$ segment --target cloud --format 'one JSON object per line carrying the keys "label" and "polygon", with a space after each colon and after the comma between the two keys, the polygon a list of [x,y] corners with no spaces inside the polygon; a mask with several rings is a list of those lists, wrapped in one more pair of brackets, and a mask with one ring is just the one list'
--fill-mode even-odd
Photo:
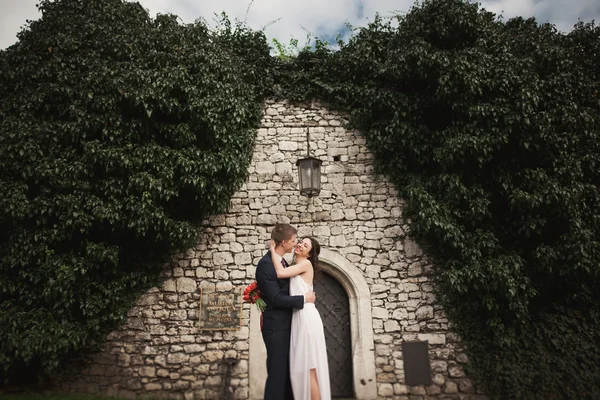
{"label": "cloud", "polygon": [[36,5],[39,0],[0,0],[0,49],[3,49],[13,44],[17,41],[16,35],[26,23],[26,20],[33,20],[38,19],[41,15],[38,11]]}
{"label": "cloud", "polygon": [[596,0],[488,0],[482,2],[482,6],[488,10],[505,17],[505,19],[521,16],[526,18],[535,17],[538,22],[543,23],[548,22],[554,24],[561,32],[568,32],[579,19],[588,22],[594,19],[597,23],[600,22],[600,3]]}
{"label": "cloud", "polygon": [[[399,13],[406,13],[415,4],[414,0],[303,0],[299,1],[281,0],[140,0],[140,2],[153,16],[157,13],[170,13],[178,15],[183,22],[190,23],[202,17],[210,24],[214,25],[214,15],[225,11],[231,19],[245,20],[252,29],[264,29],[269,40],[274,37],[286,43],[293,37],[303,45],[308,33],[323,38],[335,38],[337,33],[347,33],[345,22],[357,27],[364,26],[373,19],[377,12],[384,17]],[[541,22],[552,22],[563,32],[569,31],[579,18],[588,21],[595,19],[600,23],[600,2],[596,0],[482,0],[481,3],[484,8],[508,18],[517,16],[530,17],[534,16]],[[16,34],[25,23],[26,19],[36,19],[40,17],[35,6],[38,0],[0,0],[0,50],[16,42]]]}
{"label": "cloud", "polygon": [[[345,22],[356,23],[360,3],[356,0],[332,0],[325,2],[318,0],[288,1],[276,0],[259,0],[251,1],[229,0],[196,2],[188,1],[170,2],[166,0],[141,0],[141,4],[153,13],[170,11],[181,16],[184,22],[191,22],[201,15],[209,24],[213,23],[214,15],[225,11],[230,18],[244,21],[252,28],[256,30],[264,29],[268,38],[275,38],[285,42],[292,38],[298,39],[302,45],[308,33],[319,36],[331,35],[335,36],[335,30],[343,31]],[[184,15],[177,12],[185,10],[189,12]],[[169,3],[173,4],[169,8]]]}

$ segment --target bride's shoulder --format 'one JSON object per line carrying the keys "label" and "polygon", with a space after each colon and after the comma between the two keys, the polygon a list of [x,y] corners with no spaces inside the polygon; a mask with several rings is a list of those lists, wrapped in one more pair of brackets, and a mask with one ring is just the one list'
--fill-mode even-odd
{"label": "bride's shoulder", "polygon": [[297,261],[297,265],[301,266],[305,268],[309,268],[312,267],[312,264],[310,260],[306,259],[305,259],[298,262]]}

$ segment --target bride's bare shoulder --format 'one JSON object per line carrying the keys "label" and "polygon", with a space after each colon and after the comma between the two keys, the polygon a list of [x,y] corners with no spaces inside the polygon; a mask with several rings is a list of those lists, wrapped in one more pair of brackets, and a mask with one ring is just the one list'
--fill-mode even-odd
{"label": "bride's bare shoulder", "polygon": [[304,268],[308,268],[312,267],[312,263],[307,259],[305,259],[298,262],[297,265],[302,266]]}

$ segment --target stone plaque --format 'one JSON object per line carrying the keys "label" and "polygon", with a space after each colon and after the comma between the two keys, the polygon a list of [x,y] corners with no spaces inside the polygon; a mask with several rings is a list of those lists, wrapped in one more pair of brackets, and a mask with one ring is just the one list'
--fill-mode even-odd
{"label": "stone plaque", "polygon": [[200,305],[198,326],[200,330],[235,330],[240,329],[241,325],[242,295],[242,289],[229,292],[204,292],[200,288]]}

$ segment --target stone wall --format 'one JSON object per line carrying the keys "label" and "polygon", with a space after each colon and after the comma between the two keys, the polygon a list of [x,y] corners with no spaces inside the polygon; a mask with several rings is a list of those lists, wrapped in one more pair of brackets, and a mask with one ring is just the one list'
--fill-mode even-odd
{"label": "stone wall", "polygon": [[[252,383],[249,359],[250,326],[250,304],[243,305],[241,329],[229,331],[199,331],[197,327],[199,290],[227,292],[245,286],[254,280],[255,264],[265,253],[271,227],[277,222],[287,222],[299,227],[299,236],[314,235],[323,246],[360,270],[370,289],[361,295],[370,298],[372,319],[359,321],[362,327],[372,331],[377,398],[402,399],[440,398],[473,399],[486,398],[474,390],[462,367],[466,361],[458,337],[450,331],[443,311],[437,303],[428,277],[431,267],[416,244],[406,237],[408,228],[402,220],[402,203],[392,185],[384,177],[373,175],[372,158],[365,145],[365,138],[358,133],[344,128],[346,121],[342,115],[319,104],[293,106],[285,102],[268,101],[257,137],[253,158],[246,184],[235,194],[226,213],[203,223],[201,240],[196,247],[177,255],[164,271],[164,284],[147,292],[129,312],[127,322],[110,336],[103,350],[78,366],[79,370],[62,387],[67,390],[133,397],[142,395],[163,398],[209,399],[226,398],[247,399],[251,397],[251,385],[263,385],[261,381]],[[429,341],[433,385],[408,387],[405,383],[401,346],[403,341]],[[295,162],[306,155],[307,133],[310,137],[311,155],[323,160],[322,175],[323,188],[320,196],[310,199],[299,195]],[[237,359],[237,364],[229,366],[225,359]],[[362,368],[354,365],[355,375]]]}

